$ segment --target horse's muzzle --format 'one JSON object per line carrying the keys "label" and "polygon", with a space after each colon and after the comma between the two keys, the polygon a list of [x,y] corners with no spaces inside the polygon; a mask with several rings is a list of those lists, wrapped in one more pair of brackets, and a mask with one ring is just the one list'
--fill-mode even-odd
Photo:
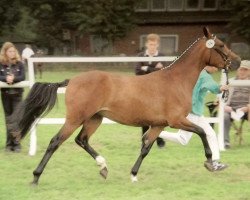
{"label": "horse's muzzle", "polygon": [[239,67],[241,62],[241,58],[239,57],[236,58],[231,60],[231,64],[229,66],[230,69],[233,70],[237,70]]}

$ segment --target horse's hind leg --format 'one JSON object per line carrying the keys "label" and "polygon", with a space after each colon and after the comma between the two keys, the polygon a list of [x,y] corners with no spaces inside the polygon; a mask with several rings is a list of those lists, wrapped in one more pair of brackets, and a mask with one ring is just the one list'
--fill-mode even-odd
{"label": "horse's hind leg", "polygon": [[33,172],[34,178],[32,184],[36,185],[38,182],[39,178],[43,171],[49,160],[53,154],[64,141],[80,126],[72,126],[65,123],[59,132],[52,138],[48,147],[41,161],[38,166]]}
{"label": "horse's hind leg", "polygon": [[154,142],[159,135],[160,133],[164,128],[165,127],[150,127],[147,132],[144,134],[143,139],[143,144],[141,150],[141,152],[138,158],[131,171],[131,181],[133,182],[137,181],[137,174],[144,158],[146,157],[150,150]]}
{"label": "horse's hind leg", "polygon": [[90,146],[88,142],[90,137],[96,130],[100,125],[102,121],[103,117],[98,115],[94,115],[92,118],[85,122],[84,121],[83,127],[78,135],[75,139],[75,142],[80,146],[93,157],[96,161],[98,166],[100,166],[100,174],[106,179],[108,172],[106,163],[105,159],[101,156]]}

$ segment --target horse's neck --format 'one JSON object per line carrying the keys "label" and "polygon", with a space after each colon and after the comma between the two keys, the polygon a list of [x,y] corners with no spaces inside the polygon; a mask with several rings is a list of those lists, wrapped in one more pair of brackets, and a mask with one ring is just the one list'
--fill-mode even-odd
{"label": "horse's neck", "polygon": [[192,91],[195,85],[202,70],[205,66],[206,60],[206,56],[205,47],[201,44],[200,40],[192,49],[191,47],[189,54],[179,60],[178,61],[174,67],[174,70],[177,72],[180,83],[181,84],[192,93]]}

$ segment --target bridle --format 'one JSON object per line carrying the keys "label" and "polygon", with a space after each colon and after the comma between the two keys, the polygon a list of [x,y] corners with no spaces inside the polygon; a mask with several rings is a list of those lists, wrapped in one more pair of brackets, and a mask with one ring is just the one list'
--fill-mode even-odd
{"label": "bridle", "polygon": [[[227,54],[222,51],[221,48],[215,45],[216,36],[212,35],[212,39],[209,39],[206,43],[207,48],[210,48],[210,53],[209,62],[210,64],[211,54],[211,50],[213,49],[221,56],[224,61],[225,65],[224,63],[224,72],[222,73],[225,73],[226,77],[226,85],[230,84],[229,83],[228,74],[229,67],[231,64],[231,60],[230,60],[228,55],[229,55],[231,51],[229,48],[229,52]],[[222,98],[224,102],[227,102],[229,96],[229,92],[228,90],[224,90],[222,94]],[[211,40],[212,40],[213,45],[212,45],[208,47],[207,44],[207,43],[210,40],[211,43]],[[224,43],[223,42],[222,48],[224,47]]]}
{"label": "bridle", "polygon": [[[221,56],[224,61],[225,65],[224,63],[224,69],[229,68],[230,64],[231,64],[231,60],[230,60],[228,55],[229,55],[231,51],[230,48],[228,53],[224,53],[221,49],[221,47],[216,46],[215,44],[216,36],[212,35],[212,38],[208,40],[207,40],[206,44],[207,48],[209,48],[211,50],[213,49]],[[207,42],[211,41],[209,42],[213,41],[213,45],[209,47],[207,46]],[[209,62],[210,63],[211,56],[211,52],[210,50],[210,55]],[[223,42],[222,49],[224,47],[224,43]]]}

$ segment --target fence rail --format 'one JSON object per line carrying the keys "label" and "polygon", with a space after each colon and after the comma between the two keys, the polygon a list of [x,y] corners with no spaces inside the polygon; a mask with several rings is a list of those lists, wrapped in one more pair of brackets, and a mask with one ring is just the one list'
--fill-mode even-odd
{"label": "fence rail", "polygon": [[[34,71],[34,62],[53,63],[68,63],[73,62],[94,63],[117,62],[140,62],[145,61],[149,62],[158,61],[172,61],[177,57],[41,57],[37,58],[28,58],[28,67],[29,81],[23,81],[19,83],[13,85],[9,85],[0,81],[0,87],[30,87],[34,84],[35,80]],[[63,118],[43,118],[36,121],[31,129],[29,155],[33,156],[36,154],[37,144],[36,126],[39,124],[63,124],[66,120]],[[224,150],[224,104],[220,97],[220,101],[219,112],[218,117],[208,118],[206,119],[211,123],[218,123],[218,138],[220,150]],[[230,83],[231,86],[250,86],[250,80],[247,81],[231,80]],[[104,117],[103,123],[107,123],[109,124],[114,122]],[[225,84],[225,76],[222,72],[221,84]],[[57,93],[65,93],[65,88],[59,88]]]}

